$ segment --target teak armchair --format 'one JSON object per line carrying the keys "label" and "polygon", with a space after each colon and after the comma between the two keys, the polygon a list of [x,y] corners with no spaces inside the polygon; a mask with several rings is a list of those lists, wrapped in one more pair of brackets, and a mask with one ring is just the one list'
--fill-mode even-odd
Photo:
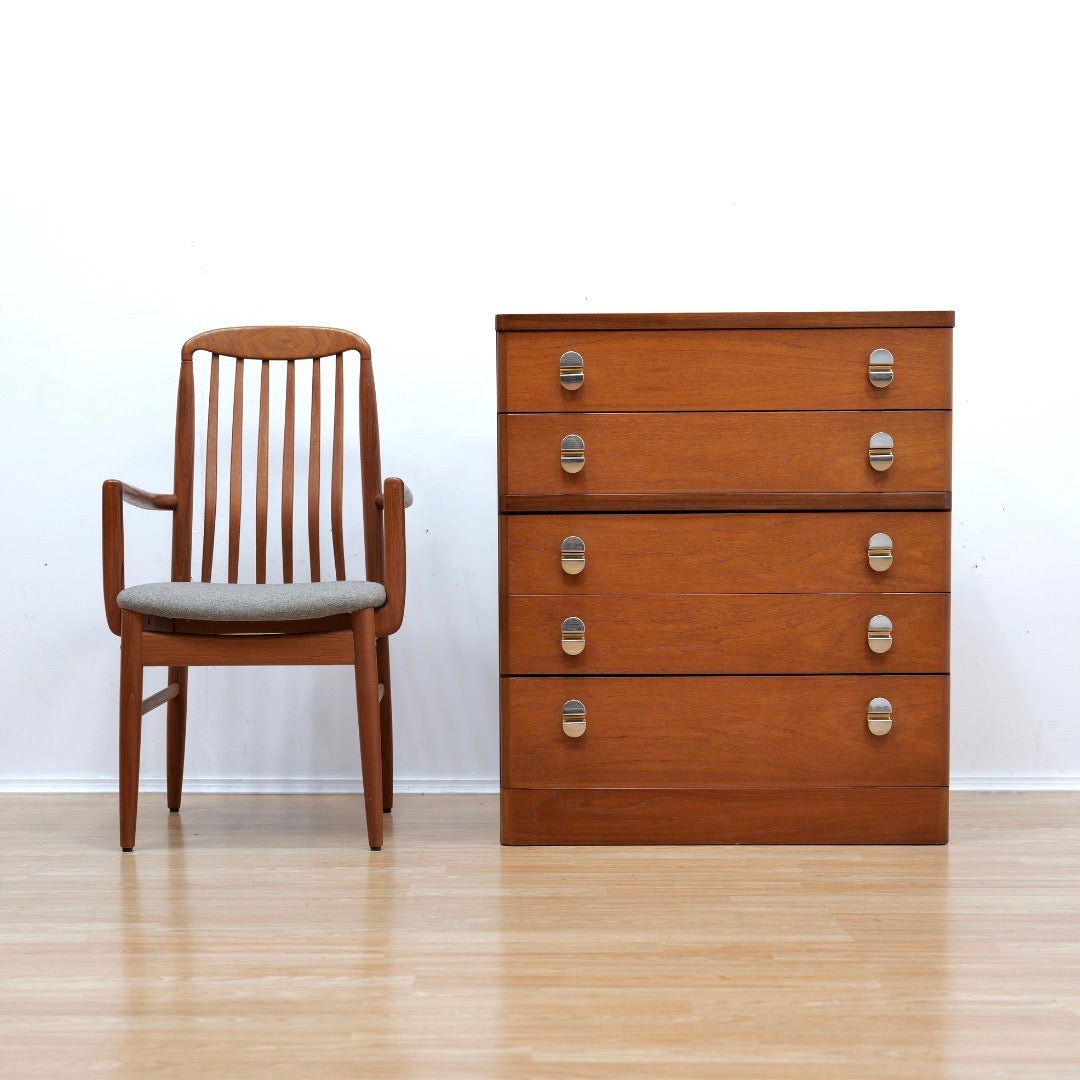
{"label": "teak armchair", "polygon": [[[135,842],[142,715],[167,702],[167,805],[172,812],[180,809],[184,762],[188,669],[192,665],[245,665],[354,664],[368,841],[373,851],[382,848],[383,814],[391,809],[393,784],[389,638],[401,625],[405,596],[406,566],[404,511],[412,496],[399,478],[382,479],[375,388],[369,346],[361,337],[339,329],[287,326],[216,329],[189,339],[182,350],[176,422],[174,492],[154,495],[112,479],[103,484],[103,588],[108,625],[121,639],[119,734],[119,815],[121,848],[131,852]],[[343,478],[346,449],[344,353],[359,352],[359,446],[366,580],[347,580],[345,564]],[[124,587],[123,505],[172,512],[172,582]],[[245,362],[259,364],[260,380],[255,503],[255,584],[238,584],[242,494],[243,389]],[[312,384],[306,501],[311,582],[293,582],[294,451],[296,432],[296,363],[311,360]],[[280,361],[285,367],[281,518],[282,584],[267,584],[270,368]],[[229,488],[227,582],[212,582],[217,505],[219,381],[222,358],[234,358]],[[209,390],[200,582],[192,582],[195,409],[194,353],[210,352]],[[330,514],[335,580],[320,580],[320,512],[321,380],[323,361],[329,361],[334,382],[333,449],[330,489]],[[143,700],[143,668],[167,666],[167,687]]]}

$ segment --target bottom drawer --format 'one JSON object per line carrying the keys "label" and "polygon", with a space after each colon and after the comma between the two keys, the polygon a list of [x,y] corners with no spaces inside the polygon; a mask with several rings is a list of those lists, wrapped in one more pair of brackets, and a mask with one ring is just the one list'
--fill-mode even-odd
{"label": "bottom drawer", "polygon": [[948,838],[948,788],[940,787],[878,788],[867,787],[741,791],[550,789],[504,789],[502,793],[502,843],[513,845],[633,844],[945,844]]}
{"label": "bottom drawer", "polygon": [[[709,789],[942,786],[947,784],[949,679],[942,675],[832,675],[826,676],[506,677],[502,679],[502,783],[504,788],[615,789]],[[885,735],[870,732],[867,706],[878,697],[891,703],[891,727]],[[563,730],[563,706],[578,699],[586,709],[584,734],[572,738]]]}

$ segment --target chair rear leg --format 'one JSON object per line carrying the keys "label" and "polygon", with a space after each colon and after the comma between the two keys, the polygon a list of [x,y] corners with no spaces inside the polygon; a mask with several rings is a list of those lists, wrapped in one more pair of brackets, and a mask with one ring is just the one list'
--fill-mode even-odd
{"label": "chair rear leg", "polygon": [[143,617],[136,613],[124,610],[121,621],[121,658],[119,720],[119,820],[121,848],[125,851],[133,851],[135,841],[140,763],[143,689],[143,668],[141,658],[141,641]]}
{"label": "chair rear leg", "polygon": [[383,696],[380,705],[381,727],[382,784],[382,806],[384,814],[391,812],[393,805],[393,782],[394,778],[392,716],[389,646],[388,637],[378,639],[376,648],[378,672],[378,679],[383,688]]}
{"label": "chair rear leg", "polygon": [[178,695],[167,703],[167,804],[170,811],[178,813],[181,803],[185,753],[188,674],[187,667],[169,667],[168,672],[168,684],[176,683],[180,689]]}
{"label": "chair rear leg", "polygon": [[380,850],[383,842],[381,726],[380,707],[378,696],[378,670],[374,613],[371,608],[352,613],[356,690],[366,819],[369,844],[372,850]]}

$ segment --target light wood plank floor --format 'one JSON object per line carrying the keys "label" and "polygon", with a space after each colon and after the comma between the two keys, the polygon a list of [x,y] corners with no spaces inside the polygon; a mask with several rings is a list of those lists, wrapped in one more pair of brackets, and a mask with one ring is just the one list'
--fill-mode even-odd
{"label": "light wood plank floor", "polygon": [[397,804],[381,854],[367,851],[359,796],[188,796],[182,815],[166,814],[163,795],[143,795],[135,856],[117,851],[114,796],[0,796],[1,1071],[9,1076],[172,1075],[188,1077],[870,1077],[1080,1076],[1080,794],[958,794],[953,797],[953,842],[946,848],[501,848],[495,796],[403,796]]}

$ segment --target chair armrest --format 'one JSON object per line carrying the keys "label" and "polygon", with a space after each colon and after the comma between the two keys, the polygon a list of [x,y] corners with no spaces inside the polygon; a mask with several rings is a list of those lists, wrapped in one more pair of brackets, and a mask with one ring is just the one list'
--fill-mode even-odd
{"label": "chair armrest", "polygon": [[387,478],[382,496],[384,541],[384,584],[386,591],[386,602],[376,613],[376,636],[387,636],[397,631],[403,620],[406,586],[405,500],[407,489],[403,481],[398,478]]}
{"label": "chair armrest", "polygon": [[[404,508],[410,508],[413,504],[413,494],[407,484],[401,481],[404,491]],[[384,497],[382,493],[378,493],[375,498],[375,504],[379,509],[384,509]]]}
{"label": "chair armrest", "polygon": [[110,630],[116,635],[120,635],[120,611],[116,598],[124,588],[124,537],[123,504],[127,503],[143,509],[176,510],[177,498],[174,494],[153,494],[116,480],[106,480],[102,489],[102,532],[103,592],[106,615]]}
{"label": "chair armrest", "polygon": [[105,481],[105,486],[114,485],[120,489],[123,502],[143,509],[166,510],[176,510],[178,503],[176,494],[160,494],[150,493],[129,484],[114,480]]}

